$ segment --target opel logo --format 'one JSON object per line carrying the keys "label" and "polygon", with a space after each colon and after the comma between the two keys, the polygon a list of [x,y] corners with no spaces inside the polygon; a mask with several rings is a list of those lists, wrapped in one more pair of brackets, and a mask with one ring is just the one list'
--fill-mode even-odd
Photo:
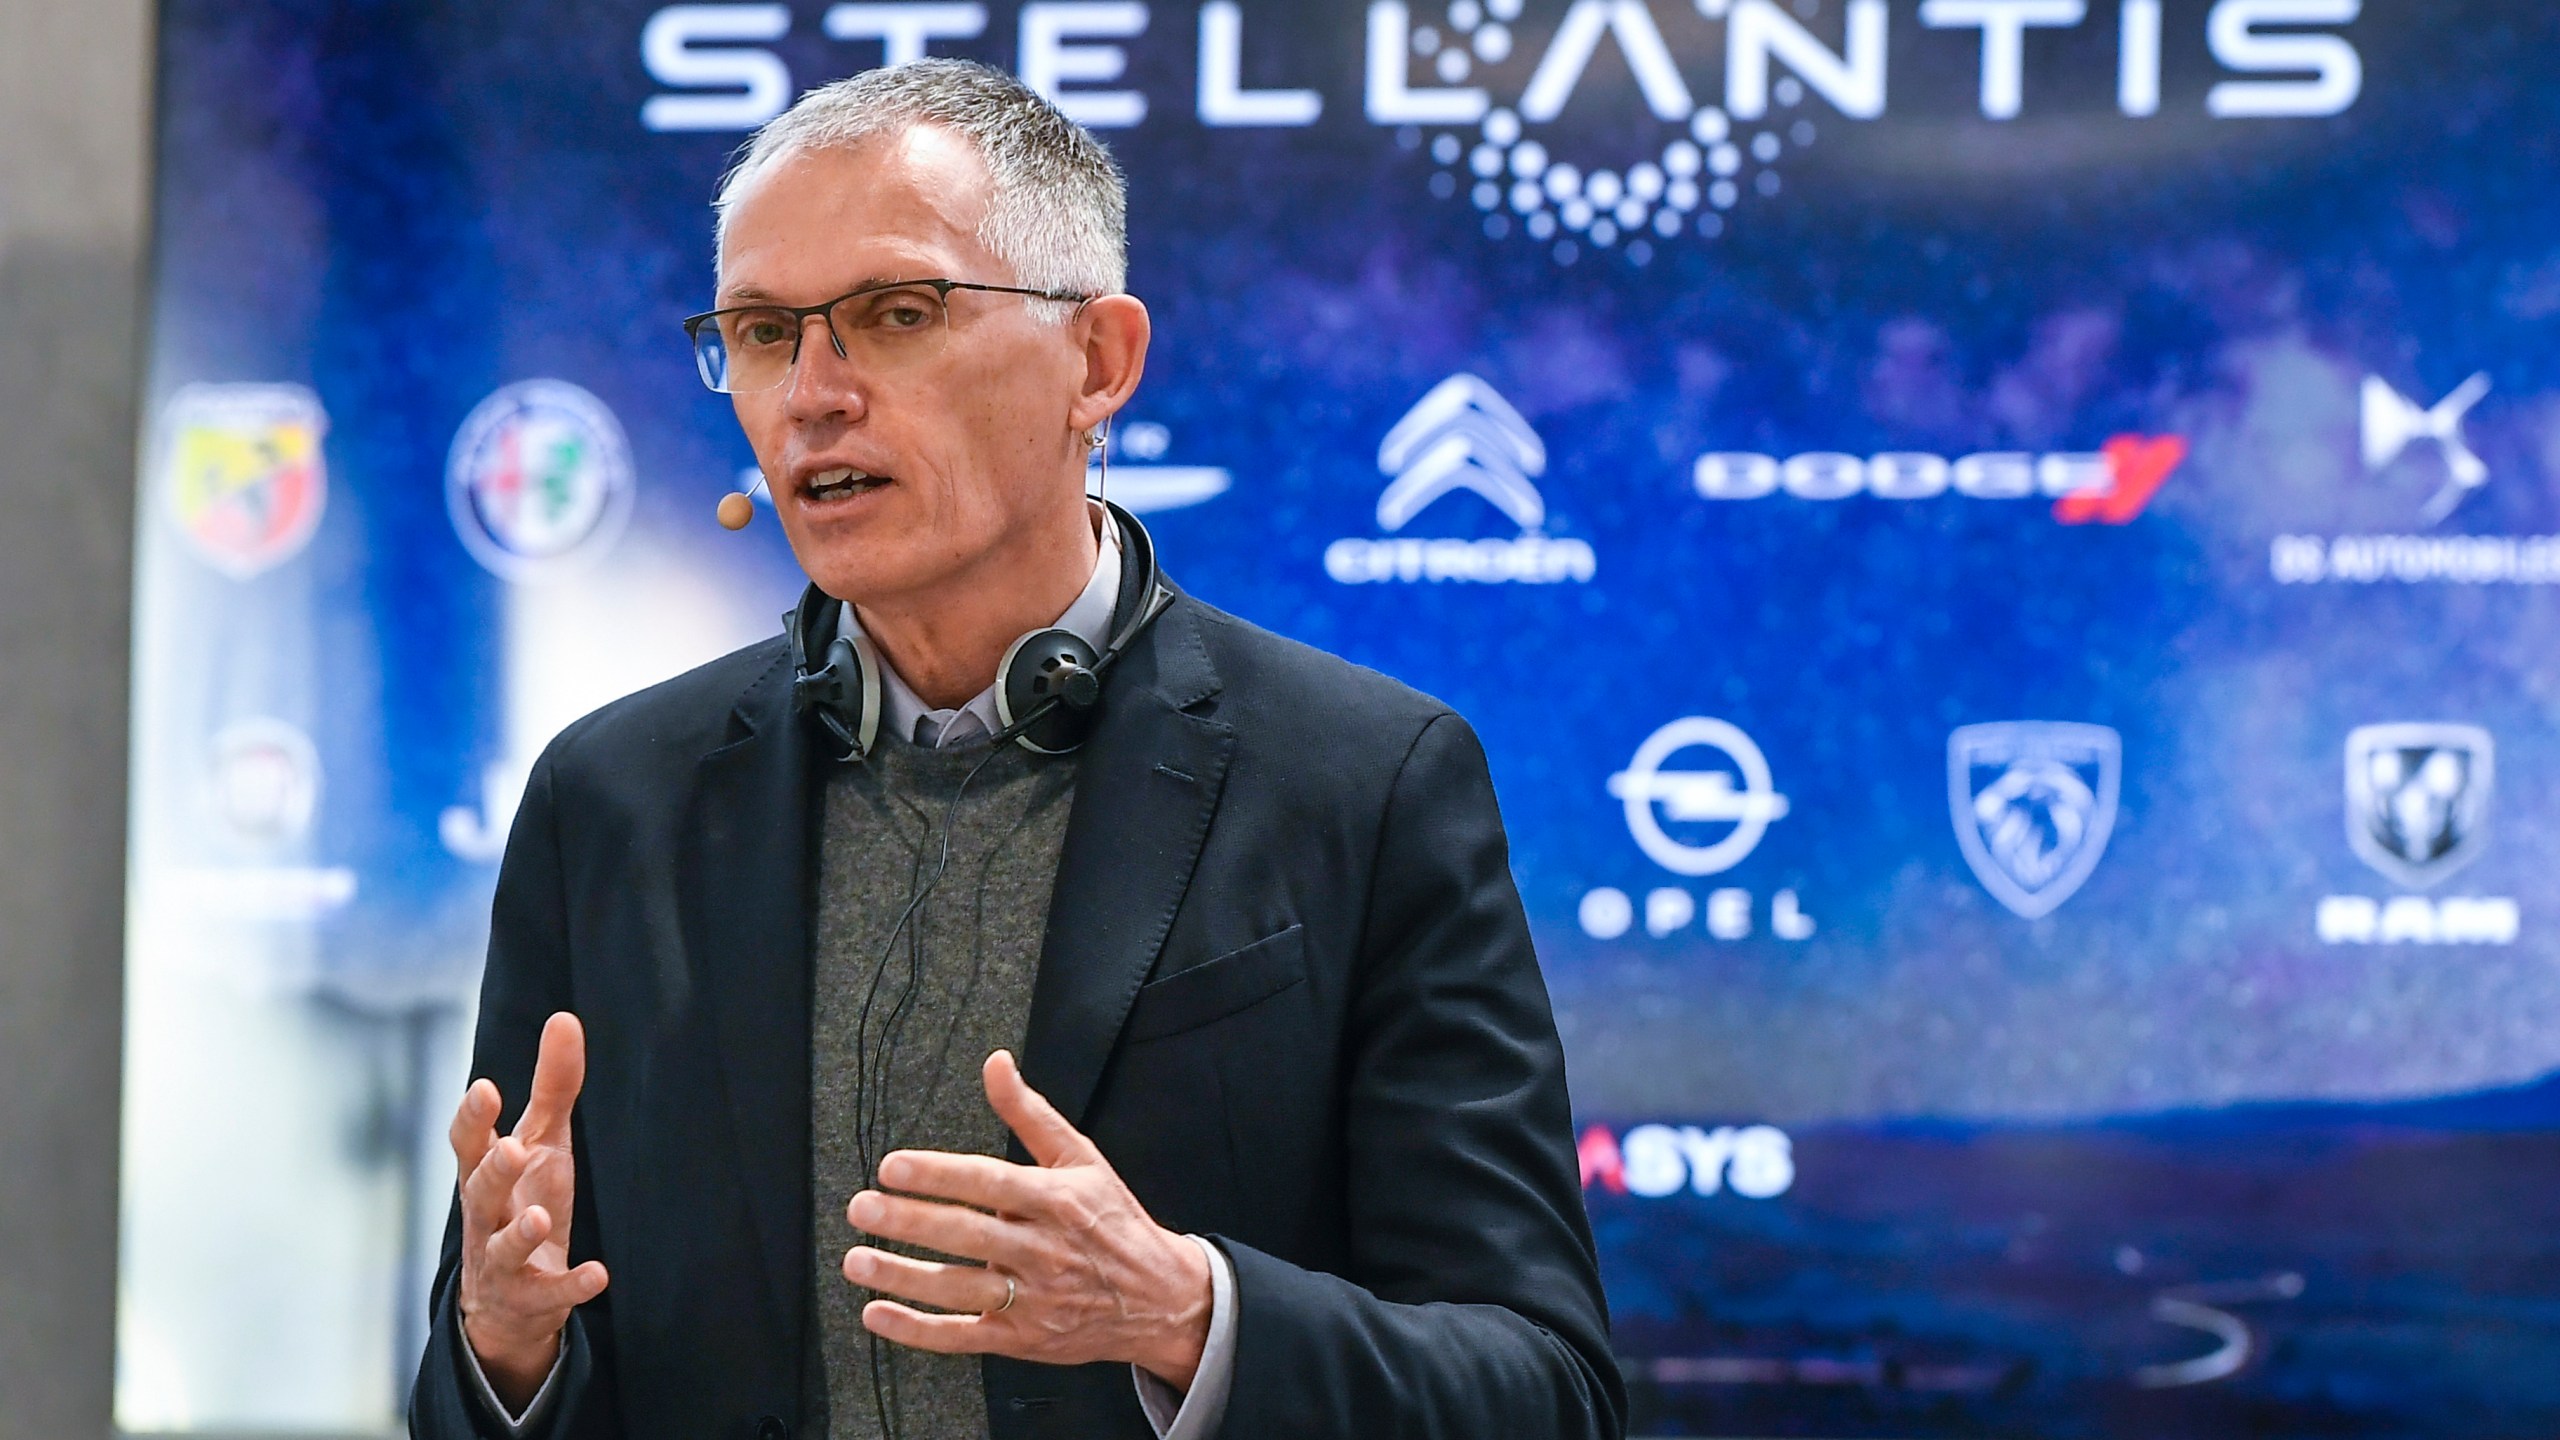
{"label": "opel logo", "polygon": [[[1716,718],[1686,717],[1663,726],[1644,741],[1625,770],[1609,776],[1607,791],[1623,802],[1627,824],[1637,844],[1651,860],[1673,873],[1694,877],[1718,874],[1741,862],[1757,847],[1770,824],[1788,813],[1789,800],[1775,791],[1771,771],[1760,749],[1740,728]],[[1724,754],[1731,769],[1665,770],[1664,763],[1683,751],[1701,746]],[[1664,819],[1678,824],[1731,826],[1721,837],[1705,845],[1686,843],[1664,828]]]}

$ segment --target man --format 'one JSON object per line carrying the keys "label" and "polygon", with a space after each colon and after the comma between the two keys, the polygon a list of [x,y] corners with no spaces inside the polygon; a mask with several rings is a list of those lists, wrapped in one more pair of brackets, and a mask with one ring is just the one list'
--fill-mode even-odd
{"label": "man", "polygon": [[692,322],[706,381],[731,394],[811,591],[785,639],[754,646],[596,713],[556,739],[532,776],[499,881],[472,1086],[452,1124],[460,1181],[411,1418],[418,1436],[673,1437],[1616,1437],[1624,1411],[1571,1144],[1563,1065],[1479,744],[1458,716],[1386,679],[1265,633],[1157,582],[1142,530],[1084,498],[1088,450],[1141,378],[1147,311],[1126,293],[1123,183],[1099,144],[1014,80],[984,66],[926,60],[816,90],[759,134],[721,191],[717,310]]}

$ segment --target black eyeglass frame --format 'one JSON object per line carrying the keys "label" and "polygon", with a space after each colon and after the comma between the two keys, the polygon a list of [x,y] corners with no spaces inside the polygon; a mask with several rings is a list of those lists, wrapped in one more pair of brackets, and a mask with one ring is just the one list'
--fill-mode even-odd
{"label": "black eyeglass frame", "polygon": [[[832,310],[846,302],[867,295],[920,286],[934,289],[947,308],[949,295],[956,290],[1015,295],[1081,306],[1096,298],[1082,293],[961,281],[941,276],[872,282],[821,303],[804,306],[764,303],[726,307],[685,317],[681,325],[696,350],[698,371],[702,369],[700,329],[726,315],[754,312],[780,313],[792,317],[794,332],[792,357],[785,369],[796,366],[799,348],[805,338],[807,318],[823,318],[831,346],[840,358],[847,358],[847,352],[832,320]],[[710,378],[706,372],[702,376],[708,386]]]}

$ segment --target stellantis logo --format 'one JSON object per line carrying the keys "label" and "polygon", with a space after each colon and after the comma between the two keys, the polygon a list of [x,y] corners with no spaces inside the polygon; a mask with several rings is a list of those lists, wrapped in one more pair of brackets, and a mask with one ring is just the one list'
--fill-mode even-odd
{"label": "stellantis logo", "polygon": [[1391,581],[1514,583],[1586,582],[1596,571],[1596,557],[1586,541],[1545,537],[1546,503],[1532,480],[1546,471],[1549,453],[1537,433],[1511,404],[1480,377],[1462,372],[1435,385],[1389,430],[1380,447],[1377,464],[1388,481],[1376,504],[1375,517],[1382,532],[1401,532],[1434,503],[1462,490],[1483,499],[1520,529],[1518,539],[1339,539],[1326,548],[1325,566],[1332,579],[1345,584]]}
{"label": "stellantis logo", "polygon": [[[2111,87],[2116,111],[2136,121],[2163,112],[2164,56],[2190,53],[2167,36],[2162,0],[2117,0],[2111,66],[2040,72],[2031,96],[2025,65],[2031,36],[2106,24],[2106,8],[2080,0],[1926,0],[1908,11],[1879,0],[1845,0],[1832,20],[1815,5],[1767,0],[1454,0],[1426,7],[1376,0],[1332,42],[1359,58],[1312,56],[1273,38],[1306,18],[1276,1],[1187,3],[1023,3],[1007,27],[982,3],[842,3],[825,6],[818,29],[844,46],[844,70],[950,52],[1004,62],[1076,121],[1101,130],[1163,122],[1173,97],[1129,86],[1131,70],[1181,71],[1165,52],[1191,51],[1189,112],[1206,127],[1305,127],[1347,106],[1434,160],[1433,193],[1472,202],[1489,237],[1526,236],[1568,264],[1584,245],[1646,259],[1654,243],[1685,234],[1718,236],[1745,195],[1778,196],[1781,161],[1817,141],[1808,100],[1853,123],[1884,119],[1898,11],[1945,40],[1902,44],[1907,63],[1972,66],[1981,116],[2005,123],[2035,105],[2078,107]],[[794,31],[794,8],[781,2],[666,5],[645,22],[637,51],[658,91],[639,115],[651,131],[749,130],[780,112],[799,88],[777,45]],[[2204,91],[2203,112],[2217,120],[2334,116],[2355,104],[2364,80],[2359,51],[2335,29],[2358,19],[2363,0],[2214,0],[2205,13],[2201,48],[2224,75]],[[1590,75],[1632,75],[1636,111],[1603,116],[1573,105]],[[1300,80],[1356,72],[1358,95],[1302,84],[1247,88],[1246,70]],[[1606,134],[1615,152],[1575,144]]]}

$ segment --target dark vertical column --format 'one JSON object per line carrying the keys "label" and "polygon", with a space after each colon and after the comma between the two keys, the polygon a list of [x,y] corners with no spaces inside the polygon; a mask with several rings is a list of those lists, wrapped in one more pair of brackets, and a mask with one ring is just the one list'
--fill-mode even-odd
{"label": "dark vertical column", "polygon": [[135,487],[135,405],[151,58],[148,0],[0,0],[0,1297],[0,1436],[105,1437],[110,1426],[115,1290],[129,600]]}

